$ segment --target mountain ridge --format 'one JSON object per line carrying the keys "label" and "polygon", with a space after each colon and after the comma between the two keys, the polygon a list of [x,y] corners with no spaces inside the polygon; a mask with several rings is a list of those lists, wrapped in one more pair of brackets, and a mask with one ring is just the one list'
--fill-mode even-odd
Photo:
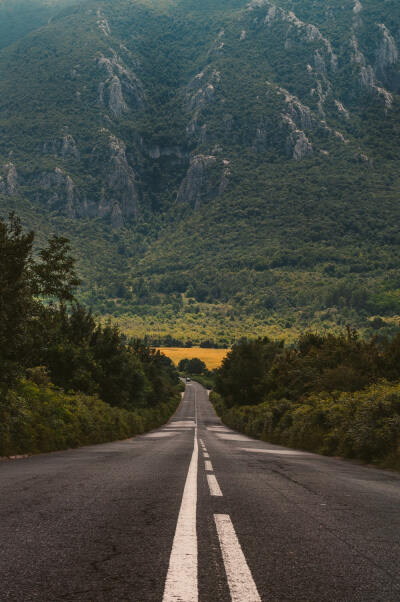
{"label": "mountain ridge", "polygon": [[[21,208],[28,224],[38,220],[69,234],[80,257],[84,282],[81,297],[103,312],[156,314],[169,307],[185,313],[191,298],[229,316],[250,315],[265,325],[272,316],[281,315],[284,322],[341,324],[348,319],[368,327],[368,316],[400,314],[397,278],[399,205],[398,147],[400,74],[400,12],[395,2],[331,0],[319,6],[308,0],[268,0],[211,2],[119,2],[64,2],[58,12],[52,3],[48,23],[24,35],[0,51],[0,123],[3,135],[0,144],[0,196],[2,210]],[[84,237],[91,249],[102,249],[102,258],[87,261]]]}

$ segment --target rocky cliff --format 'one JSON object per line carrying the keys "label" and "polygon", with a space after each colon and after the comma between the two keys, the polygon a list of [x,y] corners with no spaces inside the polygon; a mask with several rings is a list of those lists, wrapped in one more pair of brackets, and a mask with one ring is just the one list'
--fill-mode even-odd
{"label": "rocky cliff", "polygon": [[[186,57],[191,37],[179,31],[181,14],[187,14],[193,28],[198,14],[189,5],[178,10],[171,5],[164,15],[145,13],[139,3],[107,2],[78,5],[65,1],[58,15],[53,15],[45,27],[29,33],[0,53],[1,93],[0,113],[4,134],[0,151],[1,164],[0,195],[28,195],[38,203],[73,219],[100,217],[111,222],[116,229],[133,222],[167,202],[196,210],[229,191],[233,165],[244,154],[255,153],[257,162],[274,160],[299,162],[344,155],[350,161],[370,157],[360,126],[373,105],[375,131],[396,113],[400,83],[399,38],[399,11],[391,1],[385,5],[357,0],[330,0],[317,10],[311,1],[255,0],[235,3],[216,13],[215,25],[208,25],[197,47],[190,48],[190,61]],[[24,138],[17,124],[21,119],[30,123]],[[171,32],[169,42],[161,39],[167,22]]]}

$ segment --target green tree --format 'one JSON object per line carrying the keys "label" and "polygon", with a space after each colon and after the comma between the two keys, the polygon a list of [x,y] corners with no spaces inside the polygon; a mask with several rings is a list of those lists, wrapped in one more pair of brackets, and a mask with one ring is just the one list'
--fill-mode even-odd
{"label": "green tree", "polygon": [[[47,247],[38,251],[39,260],[35,260],[33,254],[34,232],[24,233],[19,218],[10,213],[8,221],[0,219],[0,365],[1,369],[0,380],[6,388],[26,368],[31,366],[38,353],[37,349],[44,345],[48,332],[60,318],[59,313],[67,302],[73,301],[75,289],[79,283],[75,270],[75,261],[69,253],[70,249],[67,239],[55,236],[51,238]],[[54,300],[48,309],[42,304],[43,297]],[[54,301],[58,302],[60,309],[54,307]]]}
{"label": "green tree", "polygon": [[282,353],[283,347],[283,342],[272,341],[266,337],[251,341],[244,340],[233,347],[224,360],[216,375],[216,391],[222,395],[228,407],[235,405],[251,405],[261,403],[270,387],[269,373],[277,355]]}
{"label": "green tree", "polygon": [[20,221],[14,214],[10,214],[8,223],[0,219],[0,380],[5,388],[16,378],[25,362],[27,351],[26,347],[27,329],[33,309],[34,303],[32,292],[32,247],[34,239],[33,232],[23,233]]}

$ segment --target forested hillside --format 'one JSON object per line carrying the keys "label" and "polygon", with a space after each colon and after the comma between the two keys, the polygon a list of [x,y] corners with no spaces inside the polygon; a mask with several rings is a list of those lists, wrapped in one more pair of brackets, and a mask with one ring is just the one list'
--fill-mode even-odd
{"label": "forested hillside", "polygon": [[14,208],[44,236],[51,232],[67,233],[79,258],[79,270],[83,280],[79,299],[99,311],[137,325],[144,320],[148,331],[190,336],[197,342],[211,337],[227,344],[242,335],[271,329],[292,334],[306,325],[332,327],[348,322],[368,331],[392,332],[400,311],[399,249],[400,187],[398,149],[400,114],[400,5],[394,0],[329,0],[319,3],[308,0],[141,1],[7,0],[0,4],[0,206],[3,214]]}

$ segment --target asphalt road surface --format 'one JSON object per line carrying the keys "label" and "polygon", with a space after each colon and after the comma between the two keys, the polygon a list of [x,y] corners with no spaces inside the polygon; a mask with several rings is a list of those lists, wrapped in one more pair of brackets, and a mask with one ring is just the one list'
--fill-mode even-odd
{"label": "asphalt road surface", "polygon": [[222,425],[215,414],[204,388],[194,382],[188,385],[181,406],[168,425],[152,433],[129,440],[0,463],[0,601],[70,601],[249,602],[400,601],[400,475],[267,444],[237,434]]}

